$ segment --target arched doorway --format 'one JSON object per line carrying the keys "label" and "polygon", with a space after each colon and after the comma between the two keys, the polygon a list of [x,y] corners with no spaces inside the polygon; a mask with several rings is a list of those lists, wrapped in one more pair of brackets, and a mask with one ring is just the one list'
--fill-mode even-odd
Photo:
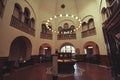
{"label": "arched doorway", "polygon": [[18,61],[23,62],[29,59],[30,59],[32,50],[32,45],[29,39],[23,36],[20,36],[16,38],[12,41],[10,48],[9,59],[11,61]]}
{"label": "arched doorway", "polygon": [[51,61],[52,60],[51,57],[51,46],[47,43],[45,43],[41,45],[39,49],[39,51],[40,59],[44,61]]}
{"label": "arched doorway", "polygon": [[75,49],[73,45],[74,44],[69,43],[66,43],[62,44],[60,48],[60,52],[67,53],[67,52],[71,53],[75,53]]}
{"label": "arched doorway", "polygon": [[100,54],[98,45],[94,42],[92,41],[88,41],[90,42],[86,42],[83,47],[85,55],[86,54],[91,55],[95,55]]}
{"label": "arched doorway", "polygon": [[70,43],[66,42],[67,43],[63,43],[60,48],[60,52],[63,53],[72,53],[72,57],[74,57],[76,52],[74,45]]}
{"label": "arched doorway", "polygon": [[92,41],[88,41],[90,42],[86,42],[83,47],[85,55],[86,55],[86,61],[92,63],[100,63],[100,54],[98,45],[94,42]]}
{"label": "arched doorway", "polygon": [[50,56],[51,54],[51,46],[49,44],[45,43],[41,45],[39,49],[39,55],[41,55]]}

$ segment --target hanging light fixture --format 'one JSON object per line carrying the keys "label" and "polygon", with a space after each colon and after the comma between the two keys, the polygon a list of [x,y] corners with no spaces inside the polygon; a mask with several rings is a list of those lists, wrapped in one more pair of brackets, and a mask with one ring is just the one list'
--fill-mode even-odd
{"label": "hanging light fixture", "polygon": [[[78,21],[78,26],[75,27],[74,31],[76,31],[80,29],[82,22],[81,22],[81,19],[79,17],[72,14],[68,14],[68,13],[63,13],[65,11],[65,8],[67,9],[68,6],[67,6],[67,3],[66,4],[64,0],[58,0],[56,4],[56,8],[61,8],[61,9],[58,9],[58,10],[61,10],[61,13],[59,14],[59,13],[54,13],[58,15],[55,15],[49,18],[48,20],[46,20],[46,25],[48,29],[51,30],[52,32],[54,32],[54,33],[59,33],[57,30],[49,28],[49,23],[51,23],[54,20],[59,18],[70,18],[75,20]],[[57,7],[58,5],[59,7]],[[57,9],[56,9],[57,10]],[[62,9],[62,10],[61,9]],[[63,10],[64,9],[64,10]],[[56,11],[57,12],[57,11]],[[59,11],[58,11],[59,12]]]}
{"label": "hanging light fixture", "polygon": [[81,23],[81,19],[77,16],[76,16],[69,14],[58,14],[60,15],[55,15],[52,17],[50,17],[47,21],[46,19],[46,24],[47,28],[53,32],[58,33],[60,33],[58,31],[51,29],[47,26],[49,26],[49,22],[54,20],[55,19],[65,17],[70,17],[78,21],[79,23],[79,25],[73,30],[75,31],[79,30],[82,22]]}

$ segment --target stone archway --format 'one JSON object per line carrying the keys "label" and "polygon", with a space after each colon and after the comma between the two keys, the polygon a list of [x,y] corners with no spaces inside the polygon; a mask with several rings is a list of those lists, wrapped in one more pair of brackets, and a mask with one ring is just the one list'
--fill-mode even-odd
{"label": "stone archway", "polygon": [[30,41],[27,37],[21,36],[17,37],[12,41],[10,48],[9,57],[10,62],[11,61],[22,61],[20,62],[25,61],[29,59],[30,59],[32,51],[32,45]]}

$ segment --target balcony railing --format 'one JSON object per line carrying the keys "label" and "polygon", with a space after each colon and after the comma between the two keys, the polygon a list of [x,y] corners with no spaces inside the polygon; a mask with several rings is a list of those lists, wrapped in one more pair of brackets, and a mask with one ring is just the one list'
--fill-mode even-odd
{"label": "balcony railing", "polygon": [[22,31],[27,33],[33,36],[35,36],[35,30],[28,25],[24,23],[23,22],[12,15],[10,25],[11,26]]}
{"label": "balcony railing", "polygon": [[63,40],[72,39],[76,39],[76,34],[58,34],[57,37],[58,40]]}
{"label": "balcony railing", "polygon": [[40,37],[40,38],[47,39],[52,39],[52,34],[46,34],[41,32]]}
{"label": "balcony railing", "polygon": [[96,30],[97,29],[93,28],[91,29],[90,29],[86,31],[84,31],[81,33],[82,37],[83,38],[91,36],[96,35]]}

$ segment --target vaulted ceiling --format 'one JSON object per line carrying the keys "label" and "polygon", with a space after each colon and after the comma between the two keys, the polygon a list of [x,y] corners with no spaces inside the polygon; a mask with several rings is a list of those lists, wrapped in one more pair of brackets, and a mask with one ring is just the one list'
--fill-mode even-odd
{"label": "vaulted ceiling", "polygon": [[[50,18],[56,16],[54,15],[58,15],[62,14],[64,15],[68,14],[73,15],[76,17],[76,16],[81,19],[83,19],[85,16],[90,15],[96,16],[96,15],[98,16],[100,1],[102,0],[34,0],[36,1],[30,0],[26,0],[29,1],[34,2],[37,7],[39,12],[40,18],[43,21],[47,21],[49,19],[50,21]],[[72,25],[75,24],[73,25],[78,26],[79,24],[75,19],[67,18],[68,19],[63,18],[61,19],[57,20],[53,22],[51,22],[53,26],[53,30],[54,29],[56,28],[57,29],[56,27],[60,26],[60,24],[63,25],[62,21],[63,22],[64,20],[64,24],[66,20],[67,23],[71,23]],[[69,17],[71,17],[70,15]],[[42,16],[43,15],[45,16]]]}
{"label": "vaulted ceiling", "polygon": [[[35,1],[39,6],[40,9],[48,10],[47,11],[52,13],[55,14],[66,13],[70,13],[76,15],[86,7],[90,5],[91,4],[96,2],[96,4],[100,2],[100,0],[35,0]],[[61,8],[62,3],[63,4],[65,5],[65,8]]]}

